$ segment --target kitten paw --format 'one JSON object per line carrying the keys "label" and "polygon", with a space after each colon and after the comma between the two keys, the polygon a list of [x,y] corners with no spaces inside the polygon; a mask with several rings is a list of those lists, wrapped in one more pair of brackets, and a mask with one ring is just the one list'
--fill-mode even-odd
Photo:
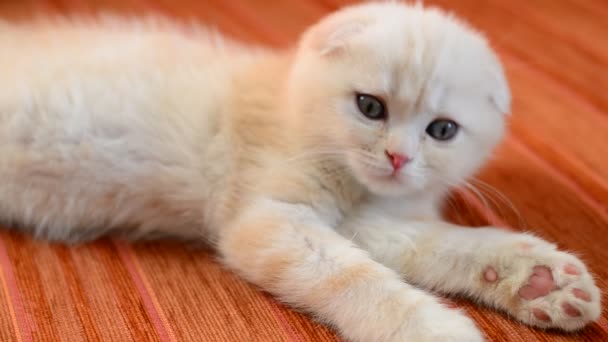
{"label": "kitten paw", "polygon": [[484,338],[482,334],[471,319],[460,311],[454,309],[450,309],[438,303],[429,303],[417,310],[413,317],[404,325],[402,330],[397,332],[390,341],[442,342],[483,342]]}
{"label": "kitten paw", "polygon": [[494,303],[524,323],[543,328],[558,328],[569,331],[579,329],[598,318],[601,311],[599,290],[585,266],[578,258],[570,254],[556,250],[555,246],[543,240],[520,242],[503,249],[496,260],[484,268],[482,274],[483,283],[496,291]]}

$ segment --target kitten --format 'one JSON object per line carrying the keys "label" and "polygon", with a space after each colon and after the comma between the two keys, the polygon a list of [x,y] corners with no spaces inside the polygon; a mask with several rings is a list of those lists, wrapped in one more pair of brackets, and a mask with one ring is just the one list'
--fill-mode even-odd
{"label": "kitten", "polygon": [[246,47],[204,32],[187,34],[166,25],[87,24],[25,25],[0,24],[0,214],[1,219],[31,228],[37,237],[73,242],[95,238],[111,229],[137,238],[159,233],[191,239],[205,239],[215,245],[227,266],[277,297],[335,327],[349,341],[482,341],[482,334],[462,312],[448,308],[424,289],[465,296],[504,311],[528,325],[576,331],[600,316],[600,293],[581,260],[534,236],[491,228],[469,229],[441,221],[438,208],[448,189],[469,177],[482,164],[503,135],[510,97],[501,65],[481,35],[442,11],[390,2],[358,5],[333,13],[305,32],[296,50],[284,53]]}

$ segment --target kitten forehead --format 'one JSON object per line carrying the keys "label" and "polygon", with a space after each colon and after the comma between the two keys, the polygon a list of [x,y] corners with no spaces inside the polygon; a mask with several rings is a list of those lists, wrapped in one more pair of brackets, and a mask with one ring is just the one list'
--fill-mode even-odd
{"label": "kitten forehead", "polygon": [[420,9],[399,17],[393,16],[360,35],[360,43],[373,47],[372,51],[384,62],[382,73],[389,74],[392,94],[411,103],[421,104],[423,95],[432,95],[427,100],[427,106],[438,107],[439,94],[453,87],[473,87],[485,83],[490,76],[487,69],[491,69],[491,53],[485,41],[480,35],[438,11]]}
{"label": "kitten forehead", "polygon": [[[501,66],[482,36],[454,18],[437,9],[426,9],[419,5],[414,6],[397,3],[370,3],[348,7],[321,21],[317,26],[321,28],[312,32],[324,32],[314,40],[323,47],[323,52],[337,55],[332,57],[351,60],[355,65],[356,70],[369,70],[372,74],[360,81],[371,91],[406,102],[411,106],[424,104],[431,110],[436,110],[440,107],[441,95],[451,88],[467,87],[478,91],[477,96],[491,102],[499,112],[507,112],[510,100],[509,93]],[[428,96],[422,101],[424,94]]]}

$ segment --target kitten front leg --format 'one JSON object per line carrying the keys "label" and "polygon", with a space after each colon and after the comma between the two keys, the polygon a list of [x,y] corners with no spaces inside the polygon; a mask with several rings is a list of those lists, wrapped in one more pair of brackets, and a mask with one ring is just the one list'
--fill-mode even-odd
{"label": "kitten front leg", "polygon": [[423,287],[451,294],[464,294],[485,304],[504,310],[524,323],[544,328],[558,328],[570,331],[579,329],[598,318],[601,310],[599,291],[585,265],[574,255],[557,250],[556,246],[531,235],[511,232],[495,228],[465,228],[442,222],[391,222],[386,219],[382,228],[378,223],[356,230],[352,227],[345,226],[340,228],[343,234],[353,234],[357,242],[377,260],[402,273],[406,279]]}
{"label": "kitten front leg", "polygon": [[311,208],[303,205],[288,204],[271,200],[262,200],[246,211],[221,233],[218,246],[226,264],[250,281],[268,291],[286,303],[311,313],[316,317],[337,328],[343,336],[352,341],[472,341],[483,341],[482,335],[471,320],[457,310],[450,309],[440,304],[436,298],[403,282],[397,273],[371,259],[366,252],[356,247],[324,223]]}

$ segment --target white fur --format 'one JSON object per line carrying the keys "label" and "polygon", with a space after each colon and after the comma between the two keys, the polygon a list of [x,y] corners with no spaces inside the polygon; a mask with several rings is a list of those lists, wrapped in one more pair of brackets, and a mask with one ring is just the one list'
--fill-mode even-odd
{"label": "white fur", "polygon": [[[203,30],[151,24],[119,22],[0,25],[0,218],[31,228],[37,236],[61,240],[84,240],[111,231],[140,238],[156,233],[207,240],[216,245],[226,264],[245,278],[293,305],[336,327],[343,336],[354,341],[482,341],[482,336],[471,320],[458,311],[445,308],[433,296],[412,285],[465,295],[510,313],[527,324],[576,330],[599,316],[599,293],[582,262],[534,237],[492,229],[470,230],[441,222],[437,209],[447,190],[469,178],[487,158],[504,133],[504,115],[509,109],[509,91],[499,62],[481,35],[441,11],[394,3],[378,3],[348,7],[322,20],[304,34],[295,52],[264,51],[219,39]],[[530,302],[519,298],[516,291],[526,284],[535,264],[550,267],[560,289]],[[389,110],[388,121],[370,121],[360,114],[353,99],[357,91],[383,97]],[[462,126],[454,140],[439,143],[426,135],[425,128],[435,118],[451,118]],[[394,176],[384,150],[406,154],[413,159]],[[564,316],[559,301],[567,301],[581,310],[581,317]],[[501,277],[495,284],[482,283],[483,271],[491,265]],[[530,311],[539,307],[552,317],[551,323],[537,321]],[[577,299],[569,291],[575,286],[591,295],[589,303]],[[562,275],[564,265],[575,265],[582,274],[576,277]],[[524,242],[535,247],[523,250],[512,247]]]}

